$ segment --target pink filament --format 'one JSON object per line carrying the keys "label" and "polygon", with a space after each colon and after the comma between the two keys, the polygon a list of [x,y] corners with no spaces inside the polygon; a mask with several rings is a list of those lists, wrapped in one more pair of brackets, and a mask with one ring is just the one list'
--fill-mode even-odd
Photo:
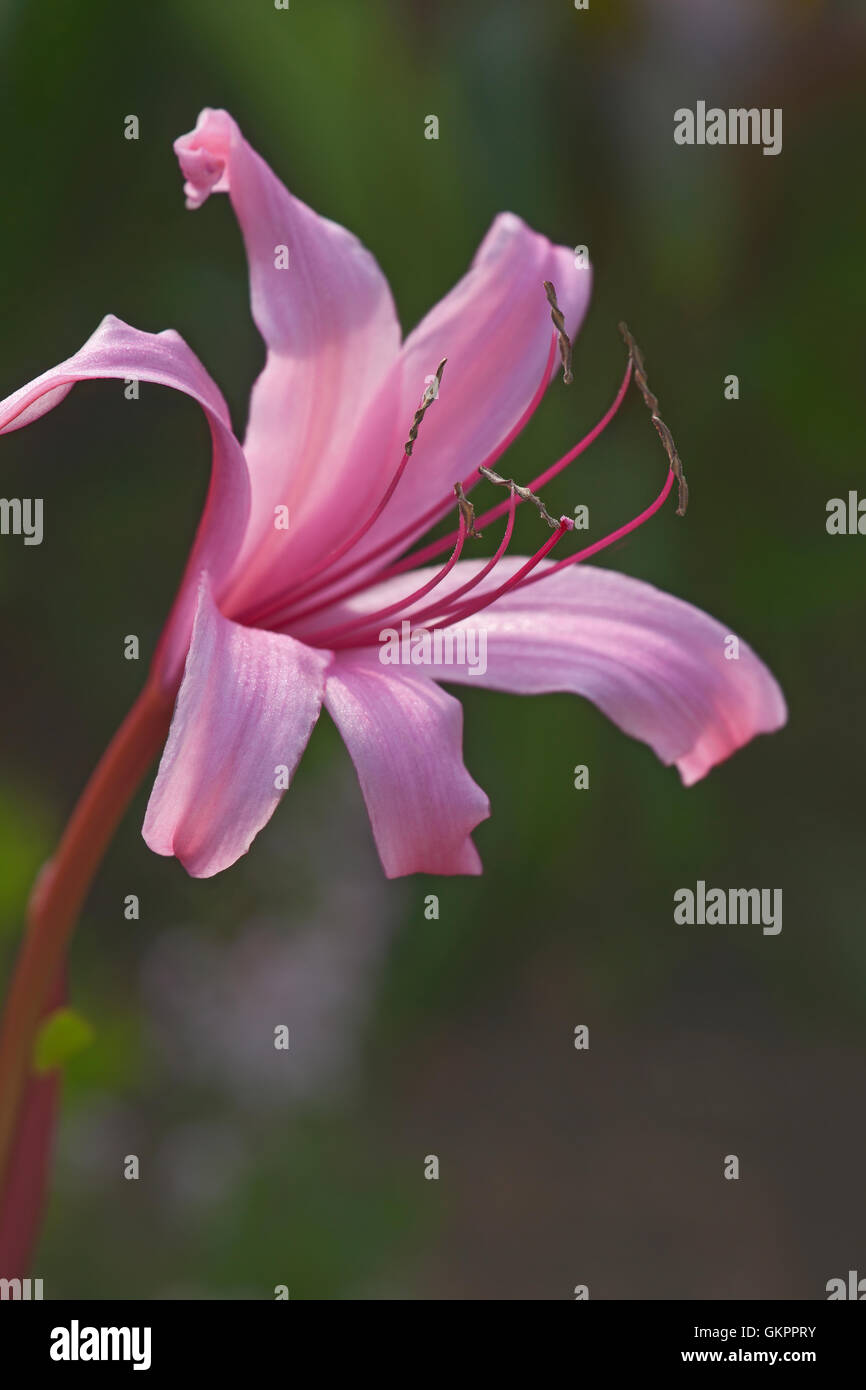
{"label": "pink filament", "polygon": [[573,529],[573,522],[568,518],[563,517],[557,529],[543,546],[508,580],[488,595],[481,595],[481,602],[466,604],[456,612],[427,626],[429,631],[454,624],[489,606],[496,600],[512,589],[522,584],[525,578],[546,556],[566,532]]}
{"label": "pink filament", "polygon": [[662,490],[653,502],[637,516],[621,527],[582,550],[555,563],[540,573],[531,573],[558,541],[566,529],[574,529],[569,518],[563,518],[559,528],[543,547],[504,584],[490,593],[480,596],[481,602],[465,605],[462,609],[428,625],[427,630],[453,625],[487,608],[509,591],[543,580],[558,571],[580,562],[608,547],[639,527],[660,509],[669,495],[675,479],[674,471],[670,468]]}
{"label": "pink filament", "polygon": [[[309,570],[304,578],[307,582],[340,559],[362,539],[383,512],[401,479],[411,456],[405,452],[390,482],[378,504],[363,525]],[[294,596],[298,595],[298,589],[294,588],[290,591],[284,591],[251,615],[246,615],[242,620],[249,624],[258,624],[280,610],[285,604],[288,592]]]}
{"label": "pink filament", "polygon": [[[447,598],[429,605],[418,613],[406,614],[413,622],[420,622],[430,615],[453,607],[463,595],[476,587],[491,572],[507,549],[513,532],[516,499],[516,495],[512,493],[508,520],[503,537],[495,553],[475,576],[452,592]],[[408,606],[435,586],[431,583],[393,606],[388,612],[397,611]],[[337,645],[366,645],[376,633],[354,638],[353,642]],[[381,617],[381,614],[365,615],[363,622],[367,623],[373,618]],[[434,581],[438,584],[448,570],[438,575]],[[317,633],[316,639],[317,645],[321,639]],[[461,516],[461,529],[465,525]]]}
{"label": "pink filament", "polygon": [[[403,563],[371,576],[300,610],[294,608],[294,602],[331,586],[377,558],[432,526],[453,503],[453,491],[411,523],[335,574],[329,575],[324,583],[310,585],[308,580],[322,569],[322,564],[307,574],[298,585],[284,591],[252,620],[257,622],[291,599],[288,607],[279,621],[279,625],[299,620],[350,596],[373,583],[415,566],[414,558],[410,564]],[[486,458],[482,466],[492,467],[520,433],[537,409],[547,387],[554,362],[558,344],[557,334],[553,334],[543,374],[531,400],[513,427]],[[374,520],[380,515],[401,477],[406,461],[405,456],[390,488],[378,507]],[[463,489],[466,493],[479,482],[477,467],[462,482]],[[370,528],[366,526],[341,548],[341,555]],[[435,553],[440,553],[453,543],[453,537]],[[326,561],[329,567],[333,562],[333,556]],[[251,621],[247,614],[240,621]]]}
{"label": "pink filament", "polygon": [[534,583],[560,570],[586,559],[611,545],[640,526],[659,510],[666,500],[675,480],[675,473],[670,469],[661,492],[647,508],[631,521],[610,534],[573,555],[555,563],[541,573],[523,581],[520,585]]}
{"label": "pink filament", "polygon": [[[336,581],[365,565],[409,536],[429,526],[452,501],[452,496],[438,503],[410,525],[319,585],[308,582],[355,546],[384,511],[404,473],[409,457],[405,453],[384,495],[364,525],[307,574],[301,586],[282,593],[252,619],[259,624],[266,617],[270,627],[283,626],[326,608],[375,582],[383,582],[454,546],[446,564],[419,589],[377,612],[365,614],[314,635],[316,645],[340,648],[367,645],[378,635],[369,626],[404,611],[441,584],[461,556],[466,536],[466,522],[461,514],[458,530],[371,576],[297,611],[290,602],[287,611],[277,620],[273,615],[287,600],[290,592],[293,601],[331,588]],[[496,551],[479,573],[442,600],[438,600],[409,617],[414,624],[436,613],[441,614],[426,630],[453,625],[487,608],[506,593],[541,580],[606,549],[644,523],[663,505],[673,487],[674,473],[670,469],[664,486],[654,502],[630,522],[571,556],[566,557],[539,573],[532,573],[574,523],[563,517],[555,533],[511,578],[489,593],[478,596],[478,601],[460,604],[459,599],[482,583],[502,558],[511,540],[518,497],[513,491],[510,498],[488,510],[476,521],[478,526],[487,525],[508,511],[505,533]],[[569,465],[594,442],[618,412],[632,379],[631,357],[611,406],[590,432],[567,453],[529,483],[530,490],[537,491]],[[553,335],[544,375],[530,403],[510,432],[488,457],[483,466],[490,467],[507,448],[536,409],[547,384],[558,339]],[[477,483],[480,473],[476,470],[462,483],[465,492]]]}
{"label": "pink filament", "polygon": [[[527,422],[535,412],[546,390],[558,343],[558,337],[554,333],[552,340],[545,369],[534,396],[514,427],[484,460],[481,467],[491,468],[519,435]],[[452,503],[450,497],[433,506],[417,521],[400,533],[380,549],[391,548],[393,542],[401,541],[428,528],[436,522]],[[418,557],[426,555],[427,548],[422,552],[409,556],[389,567],[381,577],[390,577],[406,569],[416,567]],[[481,475],[478,467],[473,469],[462,482],[463,491],[467,493],[479,483]],[[438,554],[452,543],[448,537],[439,544]],[[508,507],[507,501],[502,504],[502,512]]]}
{"label": "pink filament", "polygon": [[337,645],[341,644],[340,639],[374,622],[378,622],[399,612],[408,605],[423,597],[444,580],[459,558],[462,551],[466,533],[465,519],[461,516],[456,542],[449,560],[431,579],[411,595],[403,597],[396,602],[376,612],[365,614],[316,635],[316,644],[320,646],[334,646],[332,639],[337,639]]}
{"label": "pink filament", "polygon": [[[607,412],[584,438],[567,453],[527,485],[531,491],[536,491],[557,475],[587,449],[603,431],[618,412],[630,383],[632,372],[632,364],[630,356],[617,394]],[[434,541],[391,567],[383,577],[388,577],[406,568],[411,568],[424,561],[433,558],[453,544],[453,534]],[[504,501],[490,509],[477,519],[476,524],[480,529],[498,518],[508,507],[508,502]]]}

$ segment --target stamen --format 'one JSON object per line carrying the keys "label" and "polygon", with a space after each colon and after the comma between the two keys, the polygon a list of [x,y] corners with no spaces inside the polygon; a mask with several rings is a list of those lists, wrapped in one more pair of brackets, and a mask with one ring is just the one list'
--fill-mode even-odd
{"label": "stamen", "polygon": [[[482,582],[496,566],[509,545],[513,532],[517,498],[513,492],[509,502],[509,516],[503,536],[496,551],[481,568],[477,574],[460,586],[444,599],[435,602],[415,613],[404,613],[412,623],[421,623],[433,614],[446,613],[452,608],[459,606],[460,599]],[[445,569],[434,577],[434,581],[402,600],[395,609],[407,608],[439,583],[448,572],[456,555]],[[354,637],[351,642],[338,642],[337,647],[367,645],[377,634],[373,632]],[[316,634],[314,641],[325,641],[320,634]],[[363,622],[369,623],[372,615],[365,615]]]}
{"label": "stamen", "polygon": [[458,605],[458,601],[468,592],[478,586],[495,567],[506,551],[511,539],[513,532],[517,501],[514,491],[506,505],[509,507],[507,524],[503,536],[495,553],[474,577],[461,586],[439,604],[430,606],[419,614],[410,615],[414,622],[438,611],[445,611]]}
{"label": "stamen", "polygon": [[[352,574],[361,566],[365,567],[380,556],[421,533],[440,519],[452,502],[449,497],[433,505],[420,517],[327,579],[323,584],[309,586],[305,583],[283,593],[281,603],[291,594],[293,600],[311,596],[322,590],[330,591],[335,583]],[[381,582],[417,565],[419,556],[437,555],[448,549],[457,536],[455,531],[444,539],[444,543],[435,543],[435,551],[429,547],[349,586],[335,593],[327,592],[326,596],[298,610],[292,604],[280,620],[280,624],[305,618],[350,596],[374,582]],[[521,432],[537,408],[544,394],[555,359],[557,340],[552,336],[544,371],[531,401],[510,431],[485,460],[485,465],[493,465]],[[477,468],[460,483],[464,490],[476,481]],[[501,515],[508,503],[496,515]]]}
{"label": "stamen", "polygon": [[[423,615],[411,615],[414,622],[430,613],[454,608],[460,596],[477,585],[499,560],[511,537],[517,500],[529,500],[537,507],[543,518],[557,534],[556,539],[566,530],[573,529],[574,523],[570,518],[561,517],[558,521],[550,515],[540,498],[511,479],[505,479],[483,465],[479,471],[493,483],[508,487],[511,495],[509,501],[509,520],[504,537],[494,556],[482,572],[453,594],[445,601],[425,610]],[[504,592],[518,580],[513,576],[498,592]],[[493,599],[488,599],[480,605],[469,605],[469,611],[477,611],[478,607],[485,607]],[[543,547],[531,564],[537,563],[547,552]],[[462,494],[462,486],[458,483],[455,487],[459,504]],[[453,615],[447,619],[443,617],[435,626],[447,621],[457,621]],[[461,531],[464,525],[465,515],[461,507]],[[470,508],[474,522],[474,508],[465,503]],[[519,574],[528,572],[525,566]]]}
{"label": "stamen", "polygon": [[540,513],[551,529],[555,530],[560,523],[555,518],[551,516],[541,499],[528,487],[519,485],[513,480],[504,478],[488,468],[481,466],[478,471],[484,477],[493,484],[509,487],[514,495],[525,501],[530,501],[536,506]]}
{"label": "stamen", "polygon": [[[398,613],[408,605],[423,597],[444,580],[460,557],[467,532],[465,520],[461,514],[457,542],[448,561],[437,574],[415,592],[376,612],[364,614],[338,626],[315,634],[316,645],[330,647],[366,645],[376,637],[375,629],[368,635],[369,625],[381,621]],[[356,634],[351,644],[343,641],[350,634]]]}
{"label": "stamen", "polygon": [[303,582],[283,591],[268,603],[253,612],[242,614],[238,621],[251,625],[268,621],[269,625],[276,625],[276,616],[291,597],[292,601],[310,591],[309,581],[330,567],[356,545],[376,522],[389,502],[401,479],[411,456],[418,434],[419,427],[432,401],[436,399],[447,359],[442,359],[431,382],[426,386],[421,403],[413,419],[402,458],[385,492],[376,507],[364,523],[335,549],[327,554],[305,574]]}
{"label": "stamen", "polygon": [[505,583],[490,593],[480,596],[481,601],[475,604],[469,604],[431,624],[426,625],[428,630],[453,625],[489,607],[507,592],[539,582],[567,567],[580,562],[608,547],[644,523],[662,506],[671,491],[675,478],[674,469],[669,469],[664,487],[654,502],[635,518],[612,533],[575,554],[555,563],[540,573],[532,573],[566,531],[574,528],[571,518],[563,517],[557,531],[533,557]]}
{"label": "stamen", "polygon": [[454,490],[457,500],[461,520],[465,522],[468,536],[472,538],[481,538],[482,533],[475,529],[475,508],[466,498],[462,483],[456,482]]}
{"label": "stamen", "polygon": [[[616,415],[626,395],[632,374],[632,361],[629,355],[623,378],[611,406],[594,427],[566,454],[530,482],[529,488],[536,491],[547,484],[589,447],[599,436]],[[439,555],[453,543],[455,532],[431,542],[384,572],[388,577]],[[476,523],[481,528],[486,527],[504,513],[510,504],[506,501],[484,512]],[[484,473],[484,465],[478,471]]]}
{"label": "stamen", "polygon": [[513,533],[514,518],[517,498],[512,494],[508,521],[501,541],[495,553],[475,576],[452,592],[449,596],[428,606],[419,612],[405,615],[413,622],[420,622],[435,614],[447,614],[450,609],[459,606],[459,600],[468,592],[478,586],[496,566],[508,547]]}
{"label": "stamen", "polygon": [[[532,399],[513,427],[484,461],[483,467],[492,467],[522,431],[536,410],[546,391],[558,344],[563,367],[563,379],[567,384],[572,381],[571,364],[572,344],[565,330],[565,320],[557,301],[555,288],[551,281],[544,281],[543,285],[551,310],[551,316],[555,330],[543,373]],[[432,507],[418,519],[364,557],[361,563],[365,564],[400,542],[420,533],[434,524],[448,507],[448,498]],[[399,573],[417,564],[419,556],[428,554],[426,549],[415,556],[409,556],[383,572],[382,577]],[[461,483],[463,489],[470,489],[476,482],[475,469]],[[445,538],[434,553],[439,554],[451,544],[454,535]],[[508,504],[504,502],[495,514],[502,515]]]}
{"label": "stamen", "polygon": [[418,433],[419,427],[431,403],[437,398],[442,376],[447,359],[442,359],[433,378],[428,384],[423,394],[421,403],[413,419],[408,438],[404,448],[405,456],[411,456]]}
{"label": "stamen", "polygon": [[554,285],[549,281],[544,281],[544,288],[551,307],[551,317],[558,336],[560,354],[563,370],[563,384],[570,384],[573,379],[571,368],[572,358],[572,343],[566,332],[564,316],[558,304]]}
{"label": "stamen", "polygon": [[669,429],[662,420],[658,412],[659,402],[648,385],[642,353],[624,322],[620,322],[618,328],[628,348],[630,360],[633,364],[635,379],[667,455],[670,466],[678,482],[678,504],[676,513],[679,517],[685,515],[688,501],[688,488],[681,461]]}
{"label": "stamen", "polygon": [[669,495],[676,477],[672,467],[668,472],[664,486],[654,501],[642,512],[630,522],[580,551],[557,562],[541,573],[521,581],[520,587],[540,581],[559,571],[582,561],[614,544],[615,542],[639,527],[660,509]]}
{"label": "stamen", "polygon": [[490,605],[510,590],[524,583],[527,577],[552,549],[566,532],[574,529],[574,522],[570,517],[561,517],[556,530],[538,551],[512,576],[490,594],[482,595],[480,602],[468,604],[456,612],[427,625],[428,631],[459,622]]}
{"label": "stamen", "polygon": [[[634,368],[634,375],[664,446],[669,462],[669,468],[663,488],[653,502],[631,521],[573,555],[556,562],[540,573],[531,573],[543,556],[541,551],[505,585],[491,594],[483,596],[483,603],[451,615],[433,626],[449,625],[489,606],[506,592],[538,582],[561,570],[587,559],[607,548],[637,529],[660,509],[669,495],[676,480],[679,489],[677,515],[684,515],[688,499],[688,489],[681,461],[669,430],[658,415],[658,402],[648,385],[642,355],[624,323],[619,327],[629,349],[629,366]],[[628,371],[623,385],[628,386]]]}
{"label": "stamen", "polygon": [[[487,457],[482,466],[492,467],[522,431],[528,421],[535,412],[545,392],[556,355],[557,339],[555,334],[552,339],[544,371],[531,401],[519,419],[506,436]],[[427,529],[441,518],[450,503],[448,499],[434,505],[416,521],[388,540],[364,558],[362,563]],[[447,536],[396,562],[383,571],[379,578],[390,577],[416,566],[419,561],[440,554],[452,544],[454,532]],[[465,490],[473,487],[477,481],[476,474],[481,470],[475,468],[463,480],[461,485]],[[503,502],[499,515],[505,510],[508,504]]]}
{"label": "stamen", "polygon": [[[384,495],[365,524],[305,575],[302,584],[284,592],[251,620],[277,626],[273,614],[292,599],[279,621],[279,625],[305,617],[354,593],[367,584],[391,578],[454,545],[451,557],[442,571],[418,591],[378,615],[370,615],[317,636],[323,643],[330,637],[343,637],[359,626],[406,607],[435,587],[453,566],[467,536],[481,535],[479,528],[509,510],[506,538],[486,567],[442,604],[428,606],[424,613],[454,607],[456,598],[475,586],[489,573],[509,542],[517,501],[532,501],[555,534],[513,577],[478,604],[471,604],[434,623],[434,627],[452,623],[491,604],[503,594],[598,553],[642,524],[664,503],[675,480],[678,484],[677,516],[686,514],[688,488],[681,460],[670,431],[659,414],[659,403],[648,383],[642,353],[624,322],[618,326],[629,352],[625,374],[612,406],[582,441],[525,487],[497,474],[491,466],[520,432],[545,392],[557,343],[563,368],[563,381],[571,382],[571,345],[552,282],[543,282],[555,330],[544,374],[531,402],[514,427],[476,472],[454,487],[461,519],[458,532],[435,541],[365,580],[298,610],[294,602],[324,589],[333,591],[334,583],[439,519],[445,503],[441,502],[359,559],[318,585],[310,582],[356,545],[378,519],[393,494],[405,470],[426,411],[437,395],[445,364],[444,358],[424,393],[411,425],[401,461]],[[533,571],[573,521],[564,517],[557,523],[534,491],[558,474],[596,439],[619,409],[633,374],[669,461],[669,475],[659,497],[632,522],[537,575]],[[510,490],[509,500],[490,509],[479,520],[465,494],[479,475]]]}

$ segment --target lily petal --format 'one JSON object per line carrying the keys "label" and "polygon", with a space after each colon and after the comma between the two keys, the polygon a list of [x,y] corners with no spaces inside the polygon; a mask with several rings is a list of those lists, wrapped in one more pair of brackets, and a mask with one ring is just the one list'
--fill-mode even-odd
{"label": "lily petal", "polygon": [[468,774],[462,762],[462,706],[428,678],[385,669],[372,652],[336,657],[326,677],[325,705],[337,725],[355,764],[383,867],[388,878],[419,872],[438,874],[480,874],[481,860],[469,836],[472,830],[491,813],[487,796]]}
{"label": "lily petal", "polygon": [[[567,690],[590,699],[626,733],[647,743],[665,765],[676,764],[684,785],[692,785],[758,734],[773,732],[786,723],[787,711],[783,695],[769,669],[740,638],[738,659],[726,659],[726,640],[731,630],[697,608],[646,583],[616,572],[580,565],[510,593],[456,627],[476,626],[487,632],[487,672],[470,678],[479,686],[525,694]],[[459,671],[454,678],[462,682],[468,676]]]}
{"label": "lily petal", "polygon": [[198,576],[206,567],[219,596],[241,543],[249,508],[249,478],[243,453],[232,431],[228,410],[220,392],[200,362],[178,334],[170,330],[155,334],[138,331],[109,314],[78,352],[0,402],[0,435],[32,423],[60,403],[76,382],[91,379],[135,379],[170,387],[189,396],[204,409],[213,444],[211,481],[207,501],[181,586],[154,661],[168,687],[176,681],[182,668],[195,608]]}
{"label": "lily petal", "polygon": [[147,810],[143,830],[144,840],[157,854],[176,855],[193,877],[209,877],[234,863],[249,847],[256,834],[267,823],[297,765],[319,715],[329,654],[310,648],[292,638],[235,624],[222,616],[203,577],[188,657],[170,731]]}
{"label": "lily petal", "polygon": [[[317,214],[291,194],[247,142],[232,117],[225,110],[203,110],[193,131],[177,139],[174,147],[185,176],[188,207],[198,207],[213,190],[228,192],[244,238],[249,266],[252,315],[268,348],[267,363],[253,390],[244,446],[253,482],[252,514],[240,563],[234,603],[267,597],[267,573],[277,565],[281,587],[303,561],[306,535],[318,550],[332,543],[332,526],[319,529],[324,513],[341,491],[349,445],[367,400],[373,395],[399,349],[400,331],[388,284],[372,255],[347,230]],[[274,507],[288,506],[291,531],[274,529]]]}
{"label": "lily petal", "polygon": [[[528,695],[567,691],[589,698],[626,733],[647,743],[665,765],[676,764],[685,785],[692,785],[758,734],[772,732],[785,724],[787,713],[783,694],[769,670],[741,638],[738,659],[726,659],[726,640],[732,631],[700,610],[641,581],[613,571],[582,564],[510,592],[449,630],[473,627],[486,634],[486,672],[458,665],[435,668],[435,679]],[[409,572],[353,598],[341,606],[344,613],[374,612],[413,590],[435,571],[433,567]],[[440,589],[443,596],[469,579],[483,566],[483,560],[457,563]],[[480,591],[500,585],[526,561],[520,557],[505,557]]]}

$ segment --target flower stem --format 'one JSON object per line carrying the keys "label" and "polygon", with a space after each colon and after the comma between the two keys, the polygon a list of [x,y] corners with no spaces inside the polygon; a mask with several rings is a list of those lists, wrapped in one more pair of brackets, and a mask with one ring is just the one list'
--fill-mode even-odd
{"label": "flower stem", "polygon": [[168,731],[173,698],[150,679],[100,759],[75,808],[53,858],[42,868],[29,902],[27,928],[11,980],[0,1032],[0,1210],[7,1184],[25,1090],[31,1074],[34,1042],[44,1007],[61,974],[68,942],[98,867],[119,822]]}
{"label": "flower stem", "polygon": [[[61,1093],[62,1071],[58,1068],[45,1075],[31,1075],[26,1083],[16,1122],[16,1132],[8,1163],[0,1208],[0,1277],[18,1279],[27,1278],[44,1207]],[[65,967],[46,1001],[41,1018],[47,1018],[66,1003]]]}

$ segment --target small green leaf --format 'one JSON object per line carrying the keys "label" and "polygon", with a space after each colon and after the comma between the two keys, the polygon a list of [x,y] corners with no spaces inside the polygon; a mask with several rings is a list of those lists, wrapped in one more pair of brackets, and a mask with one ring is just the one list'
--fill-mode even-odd
{"label": "small green leaf", "polygon": [[33,1065],[36,1073],[45,1074],[61,1066],[72,1057],[90,1045],[94,1037],[94,1030],[83,1017],[71,1008],[62,1007],[50,1015],[40,1027],[34,1046]]}

